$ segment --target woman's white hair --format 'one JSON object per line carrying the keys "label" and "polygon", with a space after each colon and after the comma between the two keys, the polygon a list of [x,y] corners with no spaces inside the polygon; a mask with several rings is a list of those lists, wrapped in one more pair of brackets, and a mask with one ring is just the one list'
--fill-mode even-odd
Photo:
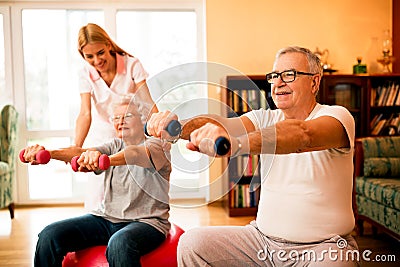
{"label": "woman's white hair", "polygon": [[143,124],[145,124],[148,118],[149,113],[150,109],[147,109],[146,105],[141,104],[135,97],[135,94],[127,94],[122,96],[121,96],[119,100],[113,103],[113,111],[118,107],[123,106],[134,107],[137,112],[141,115],[141,120]]}

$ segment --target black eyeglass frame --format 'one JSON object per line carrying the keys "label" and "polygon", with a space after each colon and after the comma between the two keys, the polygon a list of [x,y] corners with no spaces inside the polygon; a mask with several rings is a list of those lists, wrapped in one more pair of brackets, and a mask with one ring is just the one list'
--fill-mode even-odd
{"label": "black eyeglass frame", "polygon": [[[279,78],[284,82],[286,83],[290,83],[296,80],[297,76],[298,75],[302,75],[313,76],[319,74],[317,73],[310,73],[306,72],[298,71],[294,69],[289,69],[291,70],[286,70],[279,73],[277,72],[266,73],[266,78],[268,83],[272,84],[274,83],[273,80]],[[291,73],[289,72],[293,72],[293,79],[291,80],[285,80],[282,75],[282,74],[287,73]],[[271,74],[275,74],[278,76],[275,78],[268,78],[269,75],[273,75]]]}

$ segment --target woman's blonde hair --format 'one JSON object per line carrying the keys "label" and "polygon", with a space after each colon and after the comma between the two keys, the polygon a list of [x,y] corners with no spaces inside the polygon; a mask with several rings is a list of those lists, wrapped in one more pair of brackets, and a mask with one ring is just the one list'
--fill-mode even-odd
{"label": "woman's blonde hair", "polygon": [[87,44],[92,43],[99,43],[110,44],[112,48],[110,52],[113,54],[117,53],[121,55],[125,55],[132,56],[124,50],[117,45],[109,36],[105,30],[96,24],[92,23],[88,23],[87,25],[80,28],[78,35],[78,51],[84,59],[84,55],[82,50]]}

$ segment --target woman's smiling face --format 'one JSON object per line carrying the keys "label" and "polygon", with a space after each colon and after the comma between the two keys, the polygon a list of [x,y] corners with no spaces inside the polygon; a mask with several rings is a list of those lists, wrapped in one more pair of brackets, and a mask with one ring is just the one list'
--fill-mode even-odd
{"label": "woman's smiling face", "polygon": [[133,104],[127,105],[129,104],[124,104],[117,106],[114,110],[114,114],[112,119],[118,138],[125,138],[123,139],[135,138],[143,136],[144,134],[143,124],[141,120],[141,116],[138,112],[136,108]]}
{"label": "woman's smiling face", "polygon": [[82,51],[83,53],[84,59],[91,65],[96,68],[97,71],[101,72],[105,72],[111,69],[113,66],[109,65],[113,62],[113,58],[110,52],[110,45],[104,44],[106,43],[97,42],[95,43],[90,43],[83,47]]}

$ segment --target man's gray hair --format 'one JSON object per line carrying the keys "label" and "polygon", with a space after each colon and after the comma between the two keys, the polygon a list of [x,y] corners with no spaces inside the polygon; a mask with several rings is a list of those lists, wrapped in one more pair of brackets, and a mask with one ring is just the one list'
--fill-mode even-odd
{"label": "man's gray hair", "polygon": [[291,53],[295,52],[304,54],[306,57],[308,62],[309,68],[308,72],[313,73],[317,73],[321,75],[321,78],[323,74],[323,70],[321,62],[319,57],[311,51],[309,49],[297,46],[290,46],[280,49],[277,53],[275,59],[276,60],[282,55],[287,53]]}

